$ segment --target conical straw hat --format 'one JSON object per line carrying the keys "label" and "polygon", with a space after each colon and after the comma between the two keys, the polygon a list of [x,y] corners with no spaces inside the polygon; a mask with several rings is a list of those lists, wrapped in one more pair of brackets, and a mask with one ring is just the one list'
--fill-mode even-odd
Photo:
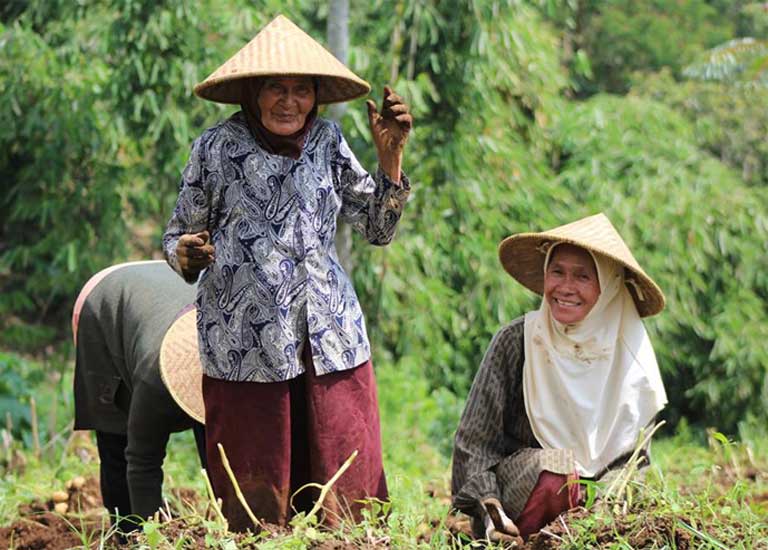
{"label": "conical straw hat", "polygon": [[522,233],[510,236],[502,241],[499,246],[499,258],[506,271],[527,288],[539,294],[543,294],[544,262],[549,246],[556,243],[570,243],[613,259],[625,267],[625,276],[627,287],[641,317],[655,315],[665,307],[665,296],[655,282],[644,272],[615,228],[604,214],[600,213],[544,232],[534,233]]}
{"label": "conical straw hat", "polygon": [[284,16],[279,15],[266,26],[245,46],[203,81],[195,86],[194,91],[199,97],[220,103],[241,104],[244,80],[253,77],[276,76],[313,76],[319,79],[317,98],[319,104],[342,102],[366,95],[370,90],[370,85],[352,72],[317,42]]}
{"label": "conical straw hat", "polygon": [[202,369],[199,357],[199,350],[196,326],[196,309],[192,308],[177,318],[166,333],[162,342],[160,352],[160,369],[161,377],[169,392],[181,409],[199,422],[204,423],[204,407],[202,395]]}

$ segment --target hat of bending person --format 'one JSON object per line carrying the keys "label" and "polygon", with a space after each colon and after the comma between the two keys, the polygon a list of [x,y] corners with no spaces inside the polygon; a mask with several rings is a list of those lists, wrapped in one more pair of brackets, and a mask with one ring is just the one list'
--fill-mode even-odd
{"label": "hat of bending person", "polygon": [[196,309],[192,307],[182,312],[174,321],[164,336],[160,351],[160,371],[161,377],[170,394],[182,410],[198,422],[204,423],[204,406],[202,394],[202,367],[199,356],[199,349],[196,325]]}
{"label": "hat of bending person", "polygon": [[624,267],[625,283],[641,318],[651,316],[663,311],[665,304],[665,298],[663,292],[650,276],[642,269],[624,241],[610,221],[602,212],[556,228],[541,232],[515,234],[503,240],[499,246],[499,258],[505,270],[520,283],[529,289],[541,295],[544,289],[544,264],[549,247],[556,243],[569,243],[612,259]]}
{"label": "hat of bending person", "polygon": [[315,40],[284,16],[280,15],[265,26],[254,38],[203,81],[194,87],[195,94],[203,99],[226,104],[242,104],[245,89],[244,84],[248,79],[262,77],[311,77],[317,80],[317,104],[327,104],[351,100],[369,94],[370,85],[355,74]]}

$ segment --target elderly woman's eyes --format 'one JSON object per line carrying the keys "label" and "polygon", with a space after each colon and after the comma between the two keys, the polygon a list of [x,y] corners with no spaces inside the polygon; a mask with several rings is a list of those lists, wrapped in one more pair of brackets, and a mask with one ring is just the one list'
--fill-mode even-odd
{"label": "elderly woman's eyes", "polygon": [[299,95],[305,96],[310,94],[312,90],[309,86],[300,86],[295,89],[295,93]]}

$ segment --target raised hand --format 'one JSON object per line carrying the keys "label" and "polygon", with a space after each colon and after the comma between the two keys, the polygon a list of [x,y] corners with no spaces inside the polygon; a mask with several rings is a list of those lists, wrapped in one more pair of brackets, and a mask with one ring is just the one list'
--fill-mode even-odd
{"label": "raised hand", "polygon": [[399,182],[402,160],[402,154],[413,124],[413,119],[408,106],[389,86],[385,86],[383,95],[381,112],[379,112],[373,99],[366,101],[370,126],[379,161],[382,168],[393,181]]}

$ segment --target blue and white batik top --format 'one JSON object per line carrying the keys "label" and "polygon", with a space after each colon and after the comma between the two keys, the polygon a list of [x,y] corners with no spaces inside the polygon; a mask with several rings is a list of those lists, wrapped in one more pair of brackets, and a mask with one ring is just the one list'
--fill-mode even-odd
{"label": "blue and white batik top", "polygon": [[300,356],[304,342],[310,342],[316,373],[320,375],[352,368],[370,359],[370,346],[360,305],[351,281],[339,262],[335,246],[337,216],[349,223],[371,243],[384,246],[392,240],[411,186],[403,173],[400,185],[391,181],[380,168],[373,178],[358,162],[335,123],[316,118],[299,159],[270,154],[258,146],[241,112],[207,130],[196,140],[182,178],[178,200],[162,241],[168,263],[181,274],[175,249],[180,235],[208,230],[215,249],[215,262],[201,273],[197,296],[197,326],[203,372],[210,377],[233,381],[275,382],[288,380],[305,372]]}

